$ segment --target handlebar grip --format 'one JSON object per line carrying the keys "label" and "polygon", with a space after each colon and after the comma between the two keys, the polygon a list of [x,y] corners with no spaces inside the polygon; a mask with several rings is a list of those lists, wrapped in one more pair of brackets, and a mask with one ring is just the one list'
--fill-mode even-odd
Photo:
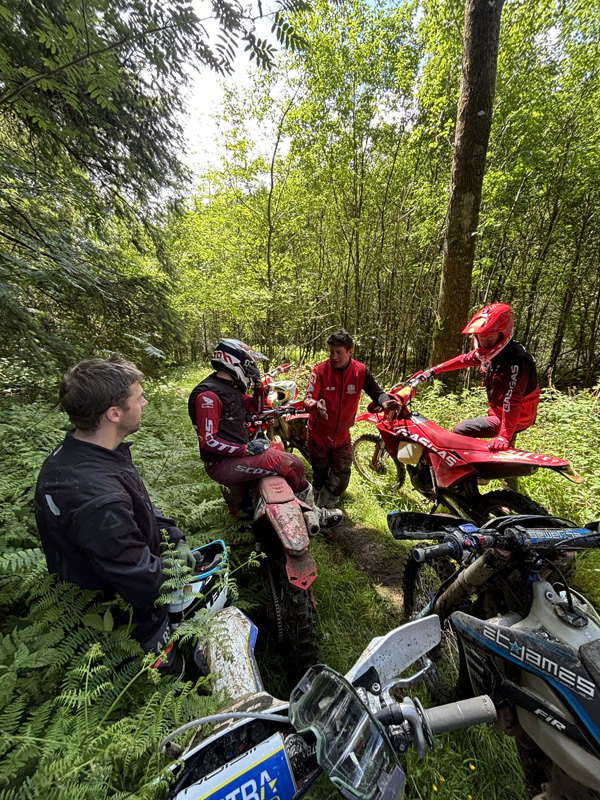
{"label": "handlebar grip", "polygon": [[456,556],[456,546],[451,542],[442,543],[423,548],[413,548],[413,558],[419,563],[436,558],[444,556]]}
{"label": "handlebar grip", "polygon": [[434,735],[469,727],[475,725],[495,722],[497,715],[495,707],[489,696],[483,695],[441,706],[425,709],[423,711]]}

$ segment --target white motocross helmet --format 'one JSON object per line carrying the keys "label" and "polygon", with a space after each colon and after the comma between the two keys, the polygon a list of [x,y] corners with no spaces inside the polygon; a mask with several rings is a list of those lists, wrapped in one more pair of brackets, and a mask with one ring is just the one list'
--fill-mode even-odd
{"label": "white motocross helmet", "polygon": [[257,362],[270,360],[263,354],[254,350],[243,342],[237,339],[221,338],[215,347],[211,364],[215,370],[223,369],[233,376],[235,383],[240,384],[247,392],[251,383],[251,379],[246,373],[244,367],[247,362]]}

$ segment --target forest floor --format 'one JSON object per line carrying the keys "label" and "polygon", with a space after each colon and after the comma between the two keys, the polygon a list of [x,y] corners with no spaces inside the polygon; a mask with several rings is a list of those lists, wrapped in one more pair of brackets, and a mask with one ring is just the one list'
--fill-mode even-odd
{"label": "forest floor", "polygon": [[345,519],[333,530],[334,536],[332,547],[338,548],[346,558],[350,558],[355,562],[357,569],[366,574],[369,578],[378,594],[391,603],[398,612],[403,613],[403,601],[402,580],[406,558],[406,552],[400,552],[396,555],[390,553],[388,548],[384,547],[374,529],[353,523],[351,520]]}

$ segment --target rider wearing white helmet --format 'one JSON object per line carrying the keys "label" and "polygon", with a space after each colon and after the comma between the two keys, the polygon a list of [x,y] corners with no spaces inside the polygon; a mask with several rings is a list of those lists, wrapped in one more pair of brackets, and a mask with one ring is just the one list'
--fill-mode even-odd
{"label": "rider wearing white helmet", "polygon": [[[248,483],[261,477],[281,475],[302,501],[312,504],[312,487],[307,481],[302,460],[296,455],[271,448],[265,439],[249,440],[248,430],[245,426],[245,413],[263,411],[265,392],[256,362],[268,360],[265,356],[237,339],[220,339],[216,346],[211,363],[215,370],[193,389],[188,401],[188,412],[198,434],[200,453],[208,476],[220,484],[231,514],[235,516],[248,498]],[[331,512],[318,509],[322,528],[331,527],[341,521],[342,513],[336,509]],[[254,385],[253,398],[247,394],[250,385]]]}

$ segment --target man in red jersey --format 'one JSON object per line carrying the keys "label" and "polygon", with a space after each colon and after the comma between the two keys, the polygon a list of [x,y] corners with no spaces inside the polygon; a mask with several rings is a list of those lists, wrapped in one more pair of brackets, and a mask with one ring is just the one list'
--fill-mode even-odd
{"label": "man in red jersey", "polygon": [[316,365],[310,375],[304,400],[304,407],[312,413],[308,423],[307,439],[313,473],[313,485],[318,505],[325,508],[335,507],[349,483],[351,472],[351,442],[350,429],[354,423],[362,390],[366,392],[376,404],[389,411],[398,409],[398,402],[385,393],[365,365],[352,359],[353,339],[346,330],[340,329],[328,337],[329,359]]}
{"label": "man in red jersey", "polygon": [[468,436],[491,439],[488,446],[491,451],[504,451],[511,446],[517,433],[531,426],[535,422],[540,393],[535,366],[535,361],[522,345],[512,339],[513,324],[510,306],[503,303],[495,303],[482,308],[472,318],[462,332],[474,335],[476,348],[468,353],[456,357],[433,367],[417,376],[423,381],[443,372],[470,367],[480,367],[488,397],[488,415],[462,421],[453,427],[453,432]]}

